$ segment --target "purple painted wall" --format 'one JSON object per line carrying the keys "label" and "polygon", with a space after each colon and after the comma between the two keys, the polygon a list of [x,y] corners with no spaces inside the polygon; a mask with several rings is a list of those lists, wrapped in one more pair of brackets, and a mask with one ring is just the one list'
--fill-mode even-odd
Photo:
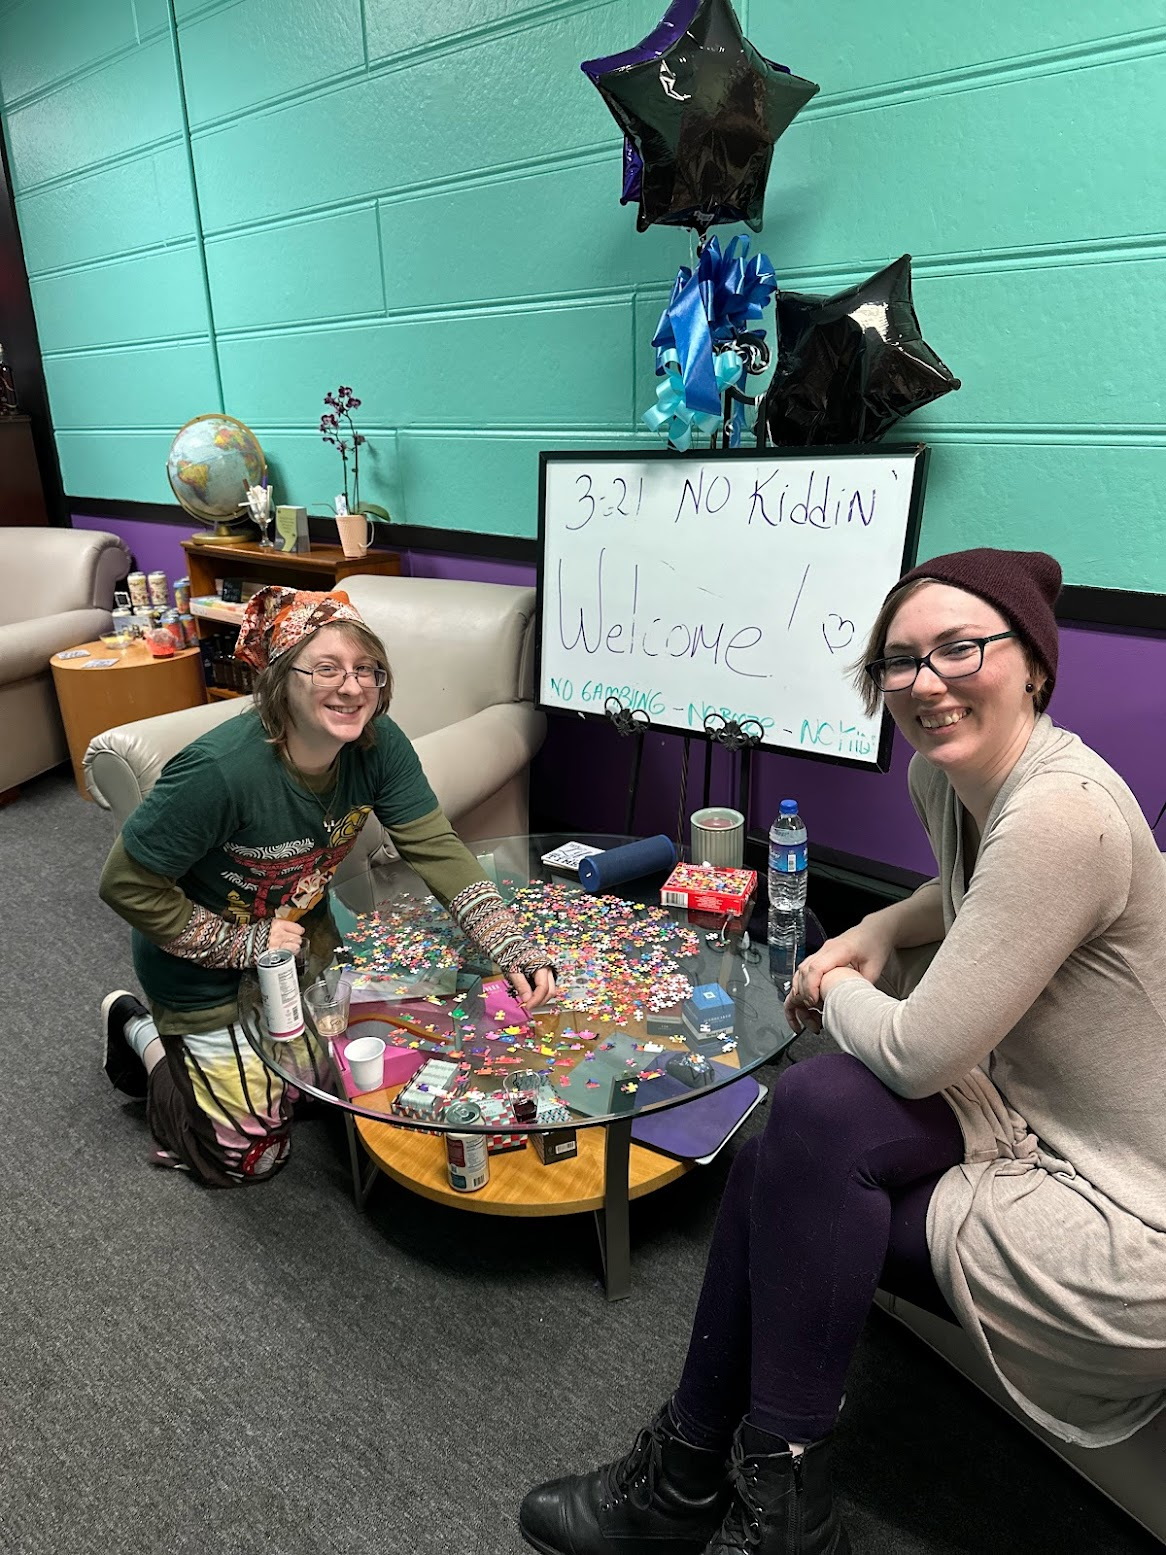
{"label": "purple painted wall", "polygon": [[119,519],[98,518],[75,514],[72,518],[73,528],[112,533],[120,537],[130,550],[137,568],[143,571],[164,570],[171,581],[186,574],[186,555],[179,542],[196,534],[206,534],[192,522],[174,525]]}
{"label": "purple painted wall", "polygon": [[[1124,777],[1152,821],[1166,796],[1166,636],[1133,635],[1101,629],[1069,627],[1062,629],[1058,686],[1050,709],[1056,722],[1076,732]],[[765,753],[755,758],[750,830],[765,831],[783,796],[797,797],[812,839],[825,846],[925,873],[933,868],[930,851],[907,796],[905,775],[910,748],[896,735],[889,774],[876,774]],[[607,726],[559,712],[550,715],[547,741],[532,770],[532,791],[538,808],[583,830],[623,830],[631,747]],[[653,734],[646,736],[634,830],[641,834],[676,834],[683,742],[679,735]],[[179,542],[193,531],[187,526],[75,516],[74,527],[115,532],[126,542],[141,570],[164,569],[172,579],[186,570]],[[522,564],[408,551],[403,562],[407,574],[533,586],[536,569]],[[719,750],[714,757],[712,802],[736,804],[736,782],[729,758]],[[703,750],[694,740],[686,812],[698,808],[702,800]]]}

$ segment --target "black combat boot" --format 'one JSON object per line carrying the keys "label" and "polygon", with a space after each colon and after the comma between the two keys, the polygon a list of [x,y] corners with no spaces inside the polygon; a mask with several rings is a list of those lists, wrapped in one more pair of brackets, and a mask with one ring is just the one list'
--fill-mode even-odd
{"label": "black combat boot", "polygon": [[709,1546],[708,1555],[850,1555],[850,1543],[834,1506],[830,1472],[830,1438],[810,1444],[801,1455],[794,1456],[780,1439],[745,1423],[740,1427],[733,1445],[731,1462],[732,1502],[723,1524]]}
{"label": "black combat boot", "polygon": [[678,1434],[666,1403],[648,1427],[641,1430],[629,1454],[588,1474],[564,1477],[533,1488],[524,1499],[518,1516],[523,1539],[544,1555],[702,1555],[722,1520],[729,1503],[728,1469],[724,1452],[692,1446]]}

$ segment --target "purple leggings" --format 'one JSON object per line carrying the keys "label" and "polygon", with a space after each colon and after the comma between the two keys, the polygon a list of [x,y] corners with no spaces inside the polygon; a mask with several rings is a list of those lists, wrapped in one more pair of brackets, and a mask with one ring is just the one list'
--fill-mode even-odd
{"label": "purple leggings", "polygon": [[925,1234],[927,1205],[937,1180],[965,1155],[956,1117],[941,1095],[913,1101],[896,1096],[857,1059],[835,1053],[804,1060],[785,1072],[774,1090],[766,1132],[742,1148],[732,1167],[715,1229],[684,1370],[673,1404],[685,1434],[702,1446],[724,1445],[743,1418],[787,1440],[806,1443],[827,1435],[836,1421],[850,1359],[878,1287],[955,1321],[933,1277]]}

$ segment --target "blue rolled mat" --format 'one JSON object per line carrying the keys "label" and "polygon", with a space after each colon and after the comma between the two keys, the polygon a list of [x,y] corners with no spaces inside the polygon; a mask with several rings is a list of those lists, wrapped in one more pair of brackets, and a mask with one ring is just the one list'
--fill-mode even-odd
{"label": "blue rolled mat", "polygon": [[671,839],[661,834],[581,858],[578,866],[580,883],[588,890],[594,893],[603,892],[621,884],[655,872],[670,871],[677,861],[676,849]]}

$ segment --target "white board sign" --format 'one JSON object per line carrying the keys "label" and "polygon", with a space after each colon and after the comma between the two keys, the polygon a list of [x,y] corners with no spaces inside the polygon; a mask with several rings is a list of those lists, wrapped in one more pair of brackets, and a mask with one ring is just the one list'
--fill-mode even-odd
{"label": "white board sign", "polygon": [[565,451],[540,454],[539,634],[536,695],[540,707],[603,717],[609,699],[648,716],[653,727],[703,736],[708,715],[762,726],[762,747],[885,771],[889,760],[890,720],[866,714],[848,673],[888,589],[915,558],[927,451],[918,445],[862,449],[754,449],[687,454]]}

